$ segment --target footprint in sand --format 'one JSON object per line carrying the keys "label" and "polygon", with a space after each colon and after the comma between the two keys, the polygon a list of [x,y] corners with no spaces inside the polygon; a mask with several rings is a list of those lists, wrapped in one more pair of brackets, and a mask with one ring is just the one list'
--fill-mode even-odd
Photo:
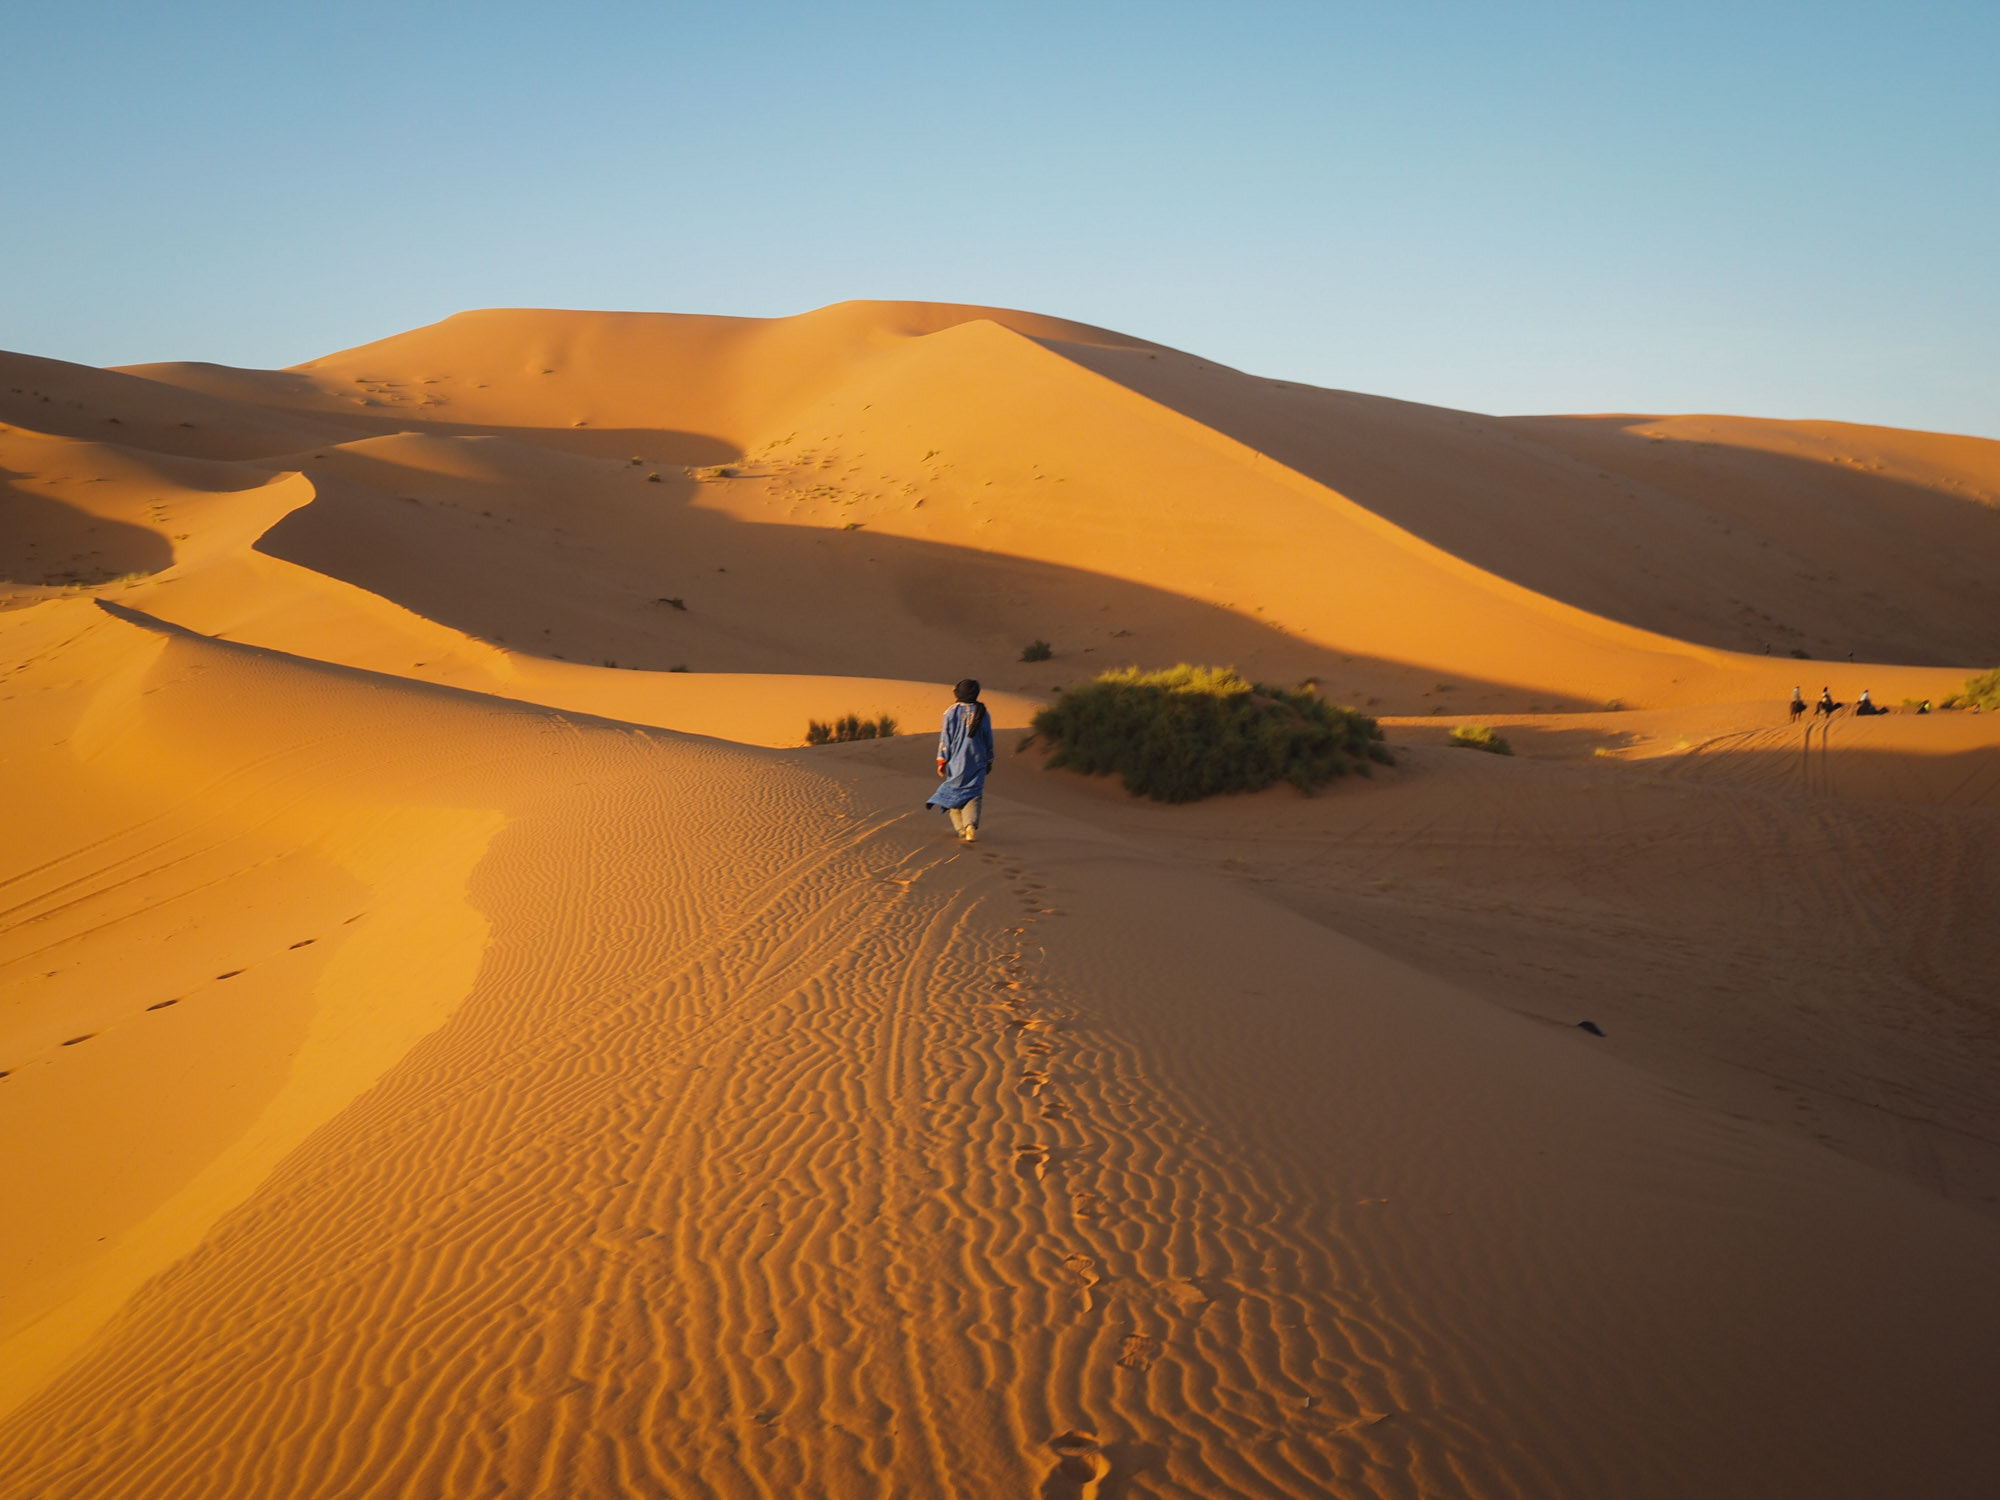
{"label": "footprint in sand", "polygon": [[1044,1178],[1049,1161],[1049,1151],[1047,1147],[1038,1143],[1031,1143],[1015,1148],[1015,1170],[1023,1177],[1039,1181]]}
{"label": "footprint in sand", "polygon": [[1144,1372],[1158,1358],[1161,1348],[1157,1340],[1143,1335],[1131,1334],[1125,1336],[1121,1343],[1121,1351],[1116,1361],[1117,1367]]}
{"label": "footprint in sand", "polygon": [[1071,1193],[1073,1211],[1076,1217],[1095,1220],[1104,1215],[1103,1198],[1093,1191],[1078,1190]]}
{"label": "footprint in sand", "polygon": [[1048,1075],[1044,1071],[1031,1067],[1023,1069],[1021,1081],[1017,1087],[1018,1092],[1030,1098],[1038,1096],[1047,1082]]}
{"label": "footprint in sand", "polygon": [[1049,1445],[1057,1455],[1058,1461],[1042,1491],[1045,1500],[1097,1500],[1103,1482],[1111,1474],[1111,1464],[1102,1452],[1095,1435],[1082,1430],[1072,1430],[1052,1438]]}
{"label": "footprint in sand", "polygon": [[1052,1120],[1060,1120],[1066,1117],[1071,1111],[1071,1106],[1057,1099],[1052,1099],[1045,1102],[1041,1112],[1045,1118]]}
{"label": "footprint in sand", "polygon": [[1097,1273],[1095,1260],[1090,1256],[1080,1253],[1073,1253],[1065,1257],[1063,1264],[1065,1269],[1076,1282],[1079,1289],[1079,1298],[1082,1310],[1090,1311],[1094,1302],[1092,1288],[1101,1282],[1101,1278]]}

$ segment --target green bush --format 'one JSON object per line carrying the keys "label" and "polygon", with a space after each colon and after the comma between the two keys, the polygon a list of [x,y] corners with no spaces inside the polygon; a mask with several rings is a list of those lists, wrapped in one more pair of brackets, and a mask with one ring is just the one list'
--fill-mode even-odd
{"label": "green bush", "polygon": [[884,713],[875,719],[864,719],[852,713],[828,723],[809,719],[806,740],[807,745],[815,745],[892,737],[897,733],[897,722],[893,716]]}
{"label": "green bush", "polygon": [[1038,639],[1023,648],[1019,659],[1023,662],[1037,662],[1049,660],[1053,655],[1052,646],[1046,641]]}
{"label": "green bush", "polygon": [[1335,707],[1306,690],[1292,691],[1246,681],[1232,669],[1181,664],[1161,672],[1116,669],[1066,691],[1034,717],[1034,736],[1050,743],[1048,764],[1092,775],[1118,774],[1129,792],[1168,802],[1187,802],[1218,793],[1256,790],[1285,779],[1305,792],[1350,770],[1368,772],[1370,762],[1394,763],[1375,720],[1352,709]]}
{"label": "green bush", "polygon": [[1960,694],[1955,695],[1960,706],[1977,707],[1985,711],[2000,711],[2000,668],[1996,668],[1990,672],[1967,679]]}
{"label": "green bush", "polygon": [[1452,730],[1449,741],[1453,747],[1467,748],[1505,755],[1512,755],[1510,744],[1489,727],[1482,725],[1459,725]]}

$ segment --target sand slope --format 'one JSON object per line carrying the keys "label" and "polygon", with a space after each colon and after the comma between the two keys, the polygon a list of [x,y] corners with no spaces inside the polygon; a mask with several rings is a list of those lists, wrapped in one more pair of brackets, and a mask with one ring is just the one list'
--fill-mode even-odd
{"label": "sand slope", "polygon": [[[1940,697],[1994,655],[1995,445],[1929,435],[1731,418],[1488,418],[1267,382],[1106,330],[994,308],[856,302],[778,321],[510,310],[474,313],[276,373],[174,364],[114,373],[10,356],[0,376],[0,743],[10,836],[0,848],[0,1140],[0,1192],[0,1496],[1259,1495],[1973,1496],[1989,1487],[2000,1309],[2000,1095],[1985,950],[2000,914],[2000,717],[1949,714],[1789,725],[1789,686]],[[1014,750],[1037,700],[1103,664],[1220,659],[1389,714],[1399,768],[1306,802],[1286,791],[1165,810]],[[944,685],[973,672],[1005,732],[985,842],[959,846],[921,806]],[[804,751],[807,717],[895,715],[903,738]],[[1509,760],[1444,748],[1446,728],[1478,715],[1515,739]]]}
{"label": "sand slope", "polygon": [[[1987,1274],[2000,1230],[1888,1179],[1685,1108],[1590,1051],[1587,1037],[1544,1034],[1274,907],[1055,818],[1018,812],[1007,848],[964,851],[930,837],[895,776],[843,776],[733,750],[458,701],[181,638],[142,677],[149,726],[193,766],[248,757],[287,804],[357,781],[386,803],[513,804],[466,886],[491,930],[476,978],[446,1021],[315,1134],[9,1425],[5,1493],[31,1494],[821,1493],[1021,1493],[1059,1475],[1050,1437],[1082,1426],[1113,1440],[1104,1460],[1154,1493],[1749,1493],[1971,1492],[1994,1297]],[[421,747],[471,713],[483,762],[439,767]],[[241,740],[275,695],[309,707],[286,731]],[[1783,1349],[1783,1380],[1721,1349]]]}
{"label": "sand slope", "polygon": [[[469,314],[284,372],[236,372],[189,366],[140,367],[156,377],[379,430],[522,431],[537,440],[615,456],[646,450],[675,462],[716,463],[805,425],[835,471],[881,463],[879,447],[862,447],[845,422],[829,431],[820,406],[931,337],[984,323],[1031,340],[1316,481],[1483,569],[1599,614],[1684,639],[1749,652],[1959,665],[1993,656],[2000,602],[1991,583],[2000,554],[2000,442],[1813,422],[1763,422],[1734,417],[1501,419],[1256,378],[1143,341],[1006,310],[850,302],[792,319],[764,320],[506,310]],[[958,415],[1008,446],[1021,482],[1037,468],[1074,476],[1075,458],[1040,450],[1045,430],[998,420],[1039,382],[1010,375],[982,386],[969,369],[979,403]],[[897,458],[884,484],[924,486],[926,443]],[[876,407],[875,424],[930,420],[921,403]],[[1126,479],[1130,451],[1108,442],[1092,455]],[[867,487],[834,471],[814,478],[839,490]]]}
{"label": "sand slope", "polygon": [[2000,539],[2000,441],[1828,423],[1763,421],[1729,416],[1499,418],[1249,377],[1190,357],[1052,343],[1067,356],[1295,468],[1467,561],[1594,612],[1684,639],[1754,653],[1950,664],[1993,656],[2000,605],[1993,564]]}

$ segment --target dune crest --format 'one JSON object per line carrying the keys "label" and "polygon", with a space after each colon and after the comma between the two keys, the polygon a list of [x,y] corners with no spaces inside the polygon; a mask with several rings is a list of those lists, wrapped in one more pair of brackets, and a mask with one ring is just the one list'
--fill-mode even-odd
{"label": "dune crest", "polygon": [[[2000,659],[2000,445],[1930,434],[1729,417],[1487,417],[1269,381],[1102,328],[991,307],[856,301],[778,320],[486,309],[277,371],[0,360],[0,745],[12,794],[0,872],[0,1140],[0,1193],[0,1497],[559,1495],[1974,1496],[1987,1488],[2000,1330],[2000,1121],[1984,940],[2000,917],[2000,715],[1900,711]],[[1023,752],[1036,706],[1102,666],[1217,661],[1383,715],[1398,763],[1303,800],[1288,789],[1164,808]],[[980,842],[959,844],[925,808],[938,715],[971,674],[1002,732]],[[1822,684],[1900,712],[1790,721],[1784,697]],[[807,720],[893,717],[898,736],[807,750]],[[1474,722],[1512,742],[1507,757],[1449,747]]]}

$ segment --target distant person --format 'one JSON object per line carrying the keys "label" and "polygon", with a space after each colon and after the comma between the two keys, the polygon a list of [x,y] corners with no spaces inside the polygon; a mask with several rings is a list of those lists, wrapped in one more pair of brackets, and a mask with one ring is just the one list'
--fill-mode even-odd
{"label": "distant person", "polygon": [[969,844],[977,839],[984,782],[996,755],[989,712],[979,698],[981,684],[975,678],[958,681],[954,689],[955,702],[943,715],[937,758],[937,772],[943,783],[925,804],[947,811],[957,836]]}
{"label": "distant person", "polygon": [[1872,716],[1888,713],[1887,709],[1878,707],[1873,701],[1869,690],[1864,688],[1859,695],[1854,711],[1857,716]]}
{"label": "distant person", "polygon": [[1795,685],[1789,706],[1791,720],[1795,723],[1806,711],[1807,706],[1803,698],[1801,687]]}
{"label": "distant person", "polygon": [[1925,699],[1920,702],[1915,711],[1919,716],[1931,713],[1931,700]]}
{"label": "distant person", "polygon": [[1835,701],[1830,690],[1830,686],[1823,686],[1823,690],[1815,707],[1816,715],[1832,716],[1842,705]]}

